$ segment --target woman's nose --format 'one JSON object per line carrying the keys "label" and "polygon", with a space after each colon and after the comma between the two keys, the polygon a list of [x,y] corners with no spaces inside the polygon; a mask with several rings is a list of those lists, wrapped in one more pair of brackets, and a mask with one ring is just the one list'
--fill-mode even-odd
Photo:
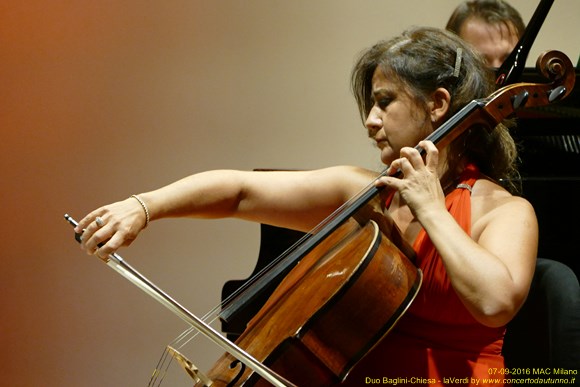
{"label": "woman's nose", "polygon": [[375,109],[371,109],[365,121],[365,125],[368,131],[369,137],[374,137],[376,133],[380,130],[382,126],[382,122],[380,118],[377,114],[372,111]]}

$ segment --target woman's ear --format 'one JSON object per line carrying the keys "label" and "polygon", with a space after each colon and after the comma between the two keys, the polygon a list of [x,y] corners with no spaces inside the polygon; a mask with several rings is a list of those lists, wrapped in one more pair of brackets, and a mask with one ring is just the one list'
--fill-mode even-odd
{"label": "woman's ear", "polygon": [[439,123],[447,114],[449,110],[451,97],[449,91],[446,89],[441,87],[438,88],[432,93],[430,102],[428,103],[429,111],[431,122],[435,123]]}

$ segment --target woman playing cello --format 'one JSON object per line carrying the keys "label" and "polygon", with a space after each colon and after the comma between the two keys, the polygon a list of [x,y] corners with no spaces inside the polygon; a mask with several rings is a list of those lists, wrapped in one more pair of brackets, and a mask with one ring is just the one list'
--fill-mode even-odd
{"label": "woman playing cello", "polygon": [[[535,214],[530,204],[500,185],[498,180],[515,176],[516,149],[506,127],[499,124],[494,130],[475,125],[442,149],[423,139],[470,101],[488,96],[494,91],[494,79],[484,62],[459,38],[450,33],[430,28],[414,28],[391,40],[380,42],[362,53],[352,72],[352,87],[369,137],[376,142],[382,162],[402,175],[381,177],[374,183],[390,189],[383,206],[385,215],[391,217],[417,254],[417,263],[425,278],[416,299],[395,327],[355,368],[344,384],[361,385],[373,380],[388,378],[399,384],[442,385],[448,379],[467,379],[475,384],[488,377],[490,369],[504,367],[501,351],[505,326],[514,316],[525,300],[533,273],[537,247],[538,232]],[[291,171],[255,172],[220,170],[195,174],[158,189],[98,208],[83,217],[75,231],[84,231],[81,246],[86,252],[103,258],[132,242],[150,221],[172,217],[213,218],[232,217],[305,231],[311,230],[333,211],[379,176],[377,172],[350,166],[338,166],[312,171]],[[414,147],[418,144],[424,155]]]}

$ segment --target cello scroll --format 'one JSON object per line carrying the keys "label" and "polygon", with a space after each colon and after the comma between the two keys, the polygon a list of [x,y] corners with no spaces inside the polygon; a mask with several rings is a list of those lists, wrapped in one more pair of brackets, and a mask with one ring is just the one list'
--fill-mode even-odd
{"label": "cello scroll", "polygon": [[553,50],[542,53],[538,58],[536,65],[537,71],[552,82],[546,84],[538,83],[518,83],[506,86],[499,89],[488,98],[483,109],[487,112],[490,120],[494,125],[511,116],[517,109],[544,106],[564,98],[570,94],[575,84],[575,76],[574,67],[568,57],[562,52]]}

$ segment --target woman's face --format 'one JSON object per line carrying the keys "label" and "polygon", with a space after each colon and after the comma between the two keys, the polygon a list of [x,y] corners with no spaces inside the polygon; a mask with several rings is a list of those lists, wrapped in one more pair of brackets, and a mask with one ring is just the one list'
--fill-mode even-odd
{"label": "woman's face", "polygon": [[365,123],[370,138],[374,139],[381,153],[381,161],[387,165],[399,157],[401,148],[407,146],[415,146],[433,131],[432,123],[423,105],[414,100],[399,81],[387,79],[382,71],[378,67],[374,73],[372,80],[372,98],[373,104]]}

